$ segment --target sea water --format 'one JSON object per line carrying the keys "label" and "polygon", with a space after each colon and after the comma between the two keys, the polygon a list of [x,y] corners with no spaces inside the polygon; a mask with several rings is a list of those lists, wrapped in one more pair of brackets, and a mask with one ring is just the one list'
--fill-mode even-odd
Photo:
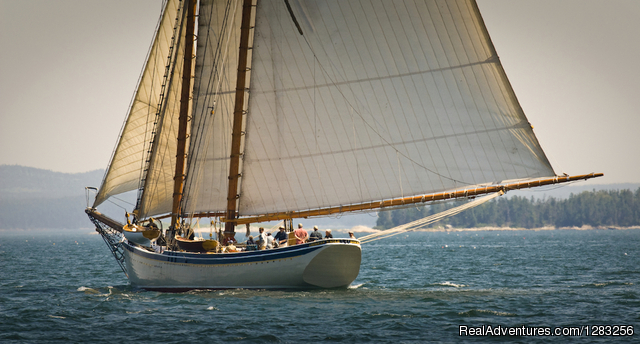
{"label": "sea water", "polygon": [[[228,290],[169,293],[150,292],[133,289],[101,238],[89,229],[60,231],[0,231],[0,343],[214,343],[218,342],[275,343],[361,343],[475,342],[480,341],[529,342],[556,342],[578,338],[545,336],[545,330],[580,336],[580,342],[637,342],[640,330],[640,230],[587,230],[414,232],[363,245],[360,275],[347,290],[270,291],[266,290]],[[616,325],[608,331],[598,325]],[[620,326],[625,326],[625,336],[621,335]]]}

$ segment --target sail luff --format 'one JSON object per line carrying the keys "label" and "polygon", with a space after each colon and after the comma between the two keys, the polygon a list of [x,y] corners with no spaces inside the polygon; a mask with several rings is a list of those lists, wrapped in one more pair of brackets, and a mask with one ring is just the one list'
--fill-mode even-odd
{"label": "sail luff", "polygon": [[157,181],[151,182],[150,171],[155,164],[155,161],[158,156],[157,151],[160,148],[158,143],[163,130],[164,116],[170,102],[168,101],[171,90],[174,77],[174,71],[179,55],[178,50],[180,45],[183,22],[183,14],[175,18],[176,23],[173,30],[173,34],[169,48],[169,52],[166,65],[159,97],[158,105],[154,122],[154,127],[151,133],[151,143],[146,154],[147,156],[144,162],[144,166],[141,172],[141,178],[136,205],[134,211],[137,217],[144,216],[144,214],[140,214],[141,207],[143,207],[145,192],[144,190]]}
{"label": "sail luff", "polygon": [[186,37],[187,15],[188,9],[184,7],[185,2],[180,0],[175,19],[176,24],[173,30],[173,36],[170,43],[173,53],[166,63],[170,71],[170,77],[166,80],[167,84],[162,98],[161,107],[158,111],[158,121],[156,127],[151,149],[151,155],[145,171],[145,184],[140,196],[140,201],[137,207],[136,212],[139,219],[160,214],[171,213],[173,202],[174,181],[179,125],[180,106]]}
{"label": "sail luff", "polygon": [[176,16],[180,9],[180,2],[176,0],[168,0],[160,17],[152,43],[145,61],[145,64],[125,120],[116,145],[100,188],[92,207],[96,207],[111,196],[136,189],[139,185],[148,143],[147,139],[154,127],[153,122],[159,95],[161,91],[159,85],[164,75],[167,57],[171,48],[170,44]]}
{"label": "sail luff", "polygon": [[189,111],[192,73],[192,62],[194,54],[193,50],[194,46],[193,42],[195,38],[194,31],[197,0],[187,0],[185,5],[187,8],[187,23],[185,39],[185,49],[182,79],[182,86],[180,104],[179,125],[177,143],[176,164],[175,169],[172,214],[171,226],[177,229],[179,225],[180,207],[182,196],[182,192],[184,181],[184,171],[187,134],[188,113]]}
{"label": "sail luff", "polygon": [[[242,126],[243,126],[244,104],[247,73],[249,44],[249,39],[251,27],[251,15],[253,4],[253,0],[243,0],[241,28],[241,34],[239,50],[238,67],[236,86],[235,105],[233,115],[233,122],[230,160],[229,175],[229,184],[227,198],[227,218],[232,219],[236,218],[236,212],[238,195],[239,173],[241,152]],[[225,226],[225,233],[234,233],[234,222],[227,222]]]}
{"label": "sail luff", "polygon": [[[552,178],[525,181],[498,185],[470,188],[445,192],[406,197],[367,203],[303,211],[297,211],[269,214],[242,218],[232,220],[238,224],[242,224],[275,221],[296,218],[303,218],[321,216],[327,216],[349,212],[363,211],[421,203],[444,200],[473,197],[479,195],[501,191],[506,192],[510,190],[522,189],[589,179],[603,176],[603,173],[592,173],[587,175],[565,176],[559,176]],[[224,218],[220,221],[229,221]]]}

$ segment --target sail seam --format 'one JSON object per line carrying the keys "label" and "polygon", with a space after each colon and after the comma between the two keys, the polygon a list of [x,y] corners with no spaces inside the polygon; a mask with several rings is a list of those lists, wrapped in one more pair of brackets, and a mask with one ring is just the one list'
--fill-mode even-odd
{"label": "sail seam", "polygon": [[[265,94],[313,89],[338,86],[352,84],[383,80],[388,80],[396,78],[401,78],[418,75],[438,72],[475,66],[485,64],[495,63],[499,60],[497,56],[493,56],[485,60],[461,65],[435,69],[393,75],[345,81],[341,81],[337,82],[303,87],[287,88],[269,90],[268,92],[252,91],[252,93],[259,94]],[[235,94],[235,90],[233,91],[228,91],[213,93],[211,95]]]}
{"label": "sail seam", "polygon": [[[524,128],[529,124],[525,120],[519,123],[508,127],[488,129],[469,132],[465,132],[456,134],[436,136],[428,138],[419,139],[394,143],[389,143],[364,147],[332,151],[321,153],[317,153],[301,155],[291,156],[284,158],[281,157],[276,159],[251,159],[251,162],[262,162],[280,160],[289,160],[328,155],[349,153],[349,152],[370,150],[388,147],[394,148],[396,146],[445,139],[455,137],[470,135],[475,135],[484,134],[492,132],[507,131],[520,128]],[[227,160],[230,158],[220,158],[211,161],[215,161]],[[426,167],[416,163],[419,166],[426,168]],[[409,158],[405,156],[405,158]]]}

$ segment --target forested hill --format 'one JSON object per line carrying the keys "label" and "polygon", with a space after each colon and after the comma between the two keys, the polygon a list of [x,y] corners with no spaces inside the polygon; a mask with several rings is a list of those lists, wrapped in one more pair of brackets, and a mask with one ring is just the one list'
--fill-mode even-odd
{"label": "forested hill", "polygon": [[[529,198],[517,196],[499,198],[446,219],[432,225],[434,227],[450,225],[455,228],[498,227],[527,228],[538,228],[548,226],[559,228],[564,227],[581,227],[585,225],[596,227],[619,227],[640,226],[640,187],[634,191],[629,189],[614,190],[584,191],[580,193],[571,195],[565,199],[558,199],[553,197],[542,199]],[[378,213],[377,228],[392,228],[445,210],[461,204],[466,201],[459,201],[420,207],[413,207]]]}
{"label": "forested hill", "polygon": [[93,227],[84,212],[87,205],[85,193],[85,186],[99,186],[104,174],[104,170],[96,170],[91,172],[71,174],[15,165],[0,165],[0,229],[86,228]]}

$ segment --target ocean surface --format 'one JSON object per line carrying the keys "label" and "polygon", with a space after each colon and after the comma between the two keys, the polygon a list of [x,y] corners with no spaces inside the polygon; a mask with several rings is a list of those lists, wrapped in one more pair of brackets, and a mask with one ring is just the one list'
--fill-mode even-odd
{"label": "ocean surface", "polygon": [[[363,245],[363,258],[359,276],[350,288],[345,290],[286,291],[248,290],[198,291],[171,294],[136,290],[131,287],[100,236],[86,229],[61,231],[0,231],[0,343],[205,343],[228,342],[253,343],[366,343],[475,342],[562,342],[576,339],[582,342],[638,342],[640,329],[640,230],[583,230],[424,232],[409,233]],[[545,329],[575,336],[555,337],[543,336]],[[621,336],[621,325],[627,334],[631,325],[634,335]],[[478,334],[482,336],[459,336],[461,332]],[[618,325],[609,329],[595,325]],[[575,338],[579,329],[583,330],[581,338]]]}

